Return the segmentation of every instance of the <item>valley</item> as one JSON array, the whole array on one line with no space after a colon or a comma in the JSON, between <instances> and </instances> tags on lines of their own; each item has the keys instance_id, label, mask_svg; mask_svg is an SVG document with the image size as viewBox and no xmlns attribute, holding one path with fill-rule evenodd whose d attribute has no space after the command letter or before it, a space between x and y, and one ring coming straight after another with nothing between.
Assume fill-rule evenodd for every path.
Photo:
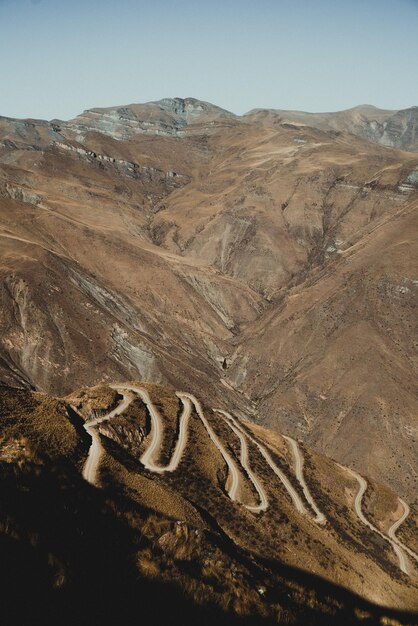
<instances>
[{"instance_id":1,"label":"valley","mask_svg":"<svg viewBox=\"0 0 418 626\"><path fill-rule=\"evenodd\" d=\"M110 594L122 604L127 590L165 623L168 604L177 607L188 624L414 625L418 608L418 465L416 393L417 224L418 186L417 108L389 112L365 106L334 113L315 114L265 109L239 116L195 98L165 98L161 101L89 110L69 121L0 118L0 455L4 509L0 522L8 568L19 578L19 563L26 561L31 575L21 583L32 598L31 581L39 573L33 597L52 604L55 623L97 623L95 594ZM121 624L118 612L100 617Z\"/></svg>"}]
</instances>

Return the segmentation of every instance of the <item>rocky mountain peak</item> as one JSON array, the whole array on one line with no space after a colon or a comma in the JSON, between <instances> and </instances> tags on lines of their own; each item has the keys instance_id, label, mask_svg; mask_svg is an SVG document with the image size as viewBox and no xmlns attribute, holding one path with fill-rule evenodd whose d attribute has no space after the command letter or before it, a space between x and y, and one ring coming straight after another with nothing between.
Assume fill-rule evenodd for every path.
<instances>
[{"instance_id":1,"label":"rocky mountain peak","mask_svg":"<svg viewBox=\"0 0 418 626\"><path fill-rule=\"evenodd\" d=\"M189 125L198 124L211 124L215 121L220 120L235 119L234 114L212 104L189 97L184 99L177 97L139 104L134 104L105 108L95 108L86 111L68 123L84 138L86 132L91 131L99 132L115 139L129 139L139 134L171 136L183 136Z\"/></svg>"},{"instance_id":2,"label":"rocky mountain peak","mask_svg":"<svg viewBox=\"0 0 418 626\"><path fill-rule=\"evenodd\" d=\"M165 98L155 102L149 103L150 104L157 105L163 109L171 112L177 115L192 114L197 116L216 113L230 116L234 116L234 114L213 104L190 97L184 98L177 97L173 98Z\"/></svg>"}]
</instances>

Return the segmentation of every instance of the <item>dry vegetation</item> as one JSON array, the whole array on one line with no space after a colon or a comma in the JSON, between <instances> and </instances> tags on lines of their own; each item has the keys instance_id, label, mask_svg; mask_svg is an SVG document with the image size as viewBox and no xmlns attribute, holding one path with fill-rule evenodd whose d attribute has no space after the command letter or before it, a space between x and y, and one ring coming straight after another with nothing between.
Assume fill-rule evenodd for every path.
<instances>
[{"instance_id":1,"label":"dry vegetation","mask_svg":"<svg viewBox=\"0 0 418 626\"><path fill-rule=\"evenodd\" d=\"M405 542L411 549L418 553L418 534L417 530L418 522L418 502L416 502L411 505L411 511L409 516L398 530L397 534L401 540Z\"/></svg>"},{"instance_id":2,"label":"dry vegetation","mask_svg":"<svg viewBox=\"0 0 418 626\"><path fill-rule=\"evenodd\" d=\"M403 514L403 509L400 504L398 499L392 490L370 479L368 481L368 487L363 498L363 510L372 523L382 531L386 531L393 523L397 519Z\"/></svg>"},{"instance_id":3,"label":"dry vegetation","mask_svg":"<svg viewBox=\"0 0 418 626\"><path fill-rule=\"evenodd\" d=\"M74 392L67 396L66 400L78 410L87 420L95 416L99 416L107 412L115 407L117 403L118 396L117 392L106 385L101 384L91 388L84 387Z\"/></svg>"},{"instance_id":4,"label":"dry vegetation","mask_svg":"<svg viewBox=\"0 0 418 626\"><path fill-rule=\"evenodd\" d=\"M82 431L77 423L73 423L69 417L67 404L63 401L41 393L31 393L24 390L17 390L4 387L0 387L0 435L4 442L25 438L34 455L45 455L53 459L61 457L70 457L79 453L79 448L81 441Z\"/></svg>"},{"instance_id":5,"label":"dry vegetation","mask_svg":"<svg viewBox=\"0 0 418 626\"><path fill-rule=\"evenodd\" d=\"M358 521L350 509L350 481L336 470L333 462L304 448L305 476L316 502L327 515L327 527L319 528L309 518L296 512L289 498L253 444L249 445L251 469L262 479L271 505L268 511L257 515L230 501L225 490L227 474L221 455L208 441L208 435L197 415L191 415L188 444L180 466L171 474L159 475L146 471L138 459L146 446L150 418L142 401L134 400L126 412L100 427L105 452L100 469L100 489L94 489L81 480L77 454L78 430L85 431L80 424L75 427L68 417L65 402L37 394L6 389L1 394L3 454L9 457L8 490L18 489L27 481L33 482L33 493L49 480L58 481L53 489L62 490L61 483L66 485L54 507L65 507L66 494L87 499L72 505L82 514L73 524L83 536L84 517L92 505L96 512L94 525L100 535L107 536L108 528L120 525L119 533L127 544L119 545L115 559L126 559L136 572L127 576L133 586L160 585L162 590L174 589L176 600L194 611L190 623L246 624L352 625L361 624L379 625L398 619L400 624L414 624L408 618L374 606L331 583L337 581L353 589L363 587L365 594L369 590L364 563L374 572L376 588L392 585L385 602L410 602L417 589L400 576L387 551ZM171 390L144 384L163 416L166 432L161 460L168 460L177 437L179 402ZM32 546L48 545L44 525L50 523L48 516L38 528L36 518L26 531L24 514L20 518L7 496L9 513L0 519L0 534L19 542L30 541ZM77 567L71 557L64 559L59 549L48 546L48 587L53 590L70 590ZM85 418L112 409L119 399L104 387L74 393L70 400ZM293 467L287 447L278 435L269 438L264 428L256 427L254 431L259 439L268 443L277 463L291 478ZM213 427L238 462L240 451L236 437L218 415L206 410ZM31 447L48 455L45 468L40 472L35 454L27 455ZM244 496L253 502L256 497L253 488L247 483ZM97 548L99 555L109 539L100 539ZM373 510L386 512L380 498ZM394 578L391 582L384 570L389 570ZM250 482L242 470L243 481ZM93 505L93 496L101 501ZM46 513L51 507L47 498ZM81 539L73 537L74 545Z\"/></svg>"},{"instance_id":6,"label":"dry vegetation","mask_svg":"<svg viewBox=\"0 0 418 626\"><path fill-rule=\"evenodd\" d=\"M208 528L222 533L236 546L252 553L257 560L267 555L309 572L313 572L390 603L404 602L396 598L406 595L411 602L414 594L402 590L402 577L392 550L386 542L363 526L351 508L357 486L329 460L317 455L302 447L305 458L305 475L317 504L326 514L328 522L325 528L316 526L310 518L297 513L288 494L269 468L254 444L248 443L252 469L261 479L267 491L270 506L268 511L257 515L247 511L241 504L231 502L226 493L227 473L221 454L209 442L207 433L197 415L193 413L190 424L188 443L182 462L175 472L158 476L144 470L138 460L147 443L132 447L125 437L110 437L123 448L123 455L117 447L108 448L109 472L125 485L130 498L166 515L171 511L180 520L196 525L196 517L191 514L192 509L199 511L199 528ZM179 410L179 402L172 391L147 384L148 390L163 416L166 432L160 461L167 463L177 436ZM276 463L285 473L302 497L302 490L294 474L293 459L288 447L278 435L269 436L263 428L246 425L269 449ZM227 426L219 414L206 410L206 414L216 432L239 464L240 449L237 437ZM244 490L241 495L246 503L257 503L257 495L243 468ZM363 561L370 558L379 584L367 579ZM133 419L137 406L131 405L132 409L128 422ZM392 576L391 596L385 591ZM124 416L117 418L119 429L124 420Z\"/></svg>"}]
</instances>

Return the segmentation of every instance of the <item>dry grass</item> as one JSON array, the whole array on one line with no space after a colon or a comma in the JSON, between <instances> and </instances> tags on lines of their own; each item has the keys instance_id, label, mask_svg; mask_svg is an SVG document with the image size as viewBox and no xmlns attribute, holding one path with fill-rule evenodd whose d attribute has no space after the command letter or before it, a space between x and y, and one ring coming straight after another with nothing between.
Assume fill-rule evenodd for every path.
<instances>
[{"instance_id":1,"label":"dry grass","mask_svg":"<svg viewBox=\"0 0 418 626\"><path fill-rule=\"evenodd\" d=\"M76 408L85 419L100 415L112 409L117 403L117 392L105 384L101 384L91 388L84 387L74 392L66 397L66 400Z\"/></svg>"},{"instance_id":2,"label":"dry grass","mask_svg":"<svg viewBox=\"0 0 418 626\"><path fill-rule=\"evenodd\" d=\"M249 572L241 565L233 561L220 550L209 543L202 531L191 527L183 522L177 522L167 525L166 521L151 515L142 526L142 533L152 541L152 547L146 547L138 553L137 561L140 572L151 578L159 576L168 582L175 580L181 585L183 592L191 598L196 605L206 605L209 599L225 611L231 610L238 615L247 616L252 615L267 616L269 612L262 602L258 591L251 588Z\"/></svg>"},{"instance_id":3,"label":"dry grass","mask_svg":"<svg viewBox=\"0 0 418 626\"><path fill-rule=\"evenodd\" d=\"M21 437L0 437L0 460L9 463L16 463L20 464L30 460L38 460L31 444L27 438Z\"/></svg>"},{"instance_id":4,"label":"dry grass","mask_svg":"<svg viewBox=\"0 0 418 626\"><path fill-rule=\"evenodd\" d=\"M106 473L113 477L119 484L118 488L123 490L132 502L139 504L156 513L159 518L164 517L187 521L197 526L205 526L200 515L193 506L187 499L183 498L181 492L171 489L169 485L165 485L163 481L159 481L140 473L139 466L136 466L138 471L132 469L128 470L122 462L114 457L111 453L107 453L103 459L101 466L102 473ZM106 439L104 443L106 446Z\"/></svg>"},{"instance_id":5,"label":"dry grass","mask_svg":"<svg viewBox=\"0 0 418 626\"><path fill-rule=\"evenodd\" d=\"M385 532L402 513L398 498L394 492L387 487L368 478L368 487L363 498L363 509L368 518L381 530Z\"/></svg>"},{"instance_id":6,"label":"dry grass","mask_svg":"<svg viewBox=\"0 0 418 626\"><path fill-rule=\"evenodd\" d=\"M0 433L4 441L18 440L24 437L29 441L33 454L47 455L52 458L73 455L80 442L80 438L75 427L68 418L67 406L64 401L39 393L35 393L0 387Z\"/></svg>"},{"instance_id":7,"label":"dry grass","mask_svg":"<svg viewBox=\"0 0 418 626\"><path fill-rule=\"evenodd\" d=\"M142 575L149 579L158 578L161 574L161 570L158 563L155 559L152 551L149 547L137 553L137 564L138 568Z\"/></svg>"},{"instance_id":8,"label":"dry grass","mask_svg":"<svg viewBox=\"0 0 418 626\"><path fill-rule=\"evenodd\" d=\"M132 530L134 559L139 577L174 585L196 606L213 605L234 615L252 619L280 619L280 623L308 623L311 615L338 620L338 615L347 612L345 602L334 595L332 584L326 595L296 569L281 573L280 561L320 576L346 585L366 593L370 592L370 583L364 578L365 566L372 572L374 588L378 593L386 586L394 595L385 597L410 601L415 587L407 588L404 581L389 578L381 567L388 569L387 546L380 548L347 505L352 501L355 491L351 481L328 459L312 454L302 446L305 462L305 475L313 496L328 518L327 527L320 528L308 517L297 514L288 495L253 444L249 445L251 467L265 485L270 504L269 511L256 515L230 500L225 490L227 475L223 458L210 442L206 431L196 414L191 415L188 446L178 469L171 474L158 475L147 472L138 460L146 444L132 444L134 434L146 425L147 413L142 401L133 401L126 413L103 425L100 430L105 451L100 467L100 493L106 494L108 506ZM4 390L0 396L2 449L12 458L29 450L48 450L51 457L58 461L58 449L72 456L78 444L77 431L68 418L65 403L39 394ZM179 406L173 393L167 389L159 400L159 387L145 385L163 416L169 439L175 441ZM79 409L86 414L90 411L107 411L116 397L103 386L79 395ZM213 427L237 459L240 452L237 440L218 415L206 410L206 415ZM271 438L272 453L288 474L293 471L281 439ZM51 568L54 572L54 586L59 587L64 576L60 562L52 557ZM269 434L259 427L256 434L266 441ZM379 507L392 500L379 498ZM242 470L242 479L248 484L248 476ZM254 500L253 489L249 484L248 492ZM354 623L363 621L359 612Z\"/></svg>"},{"instance_id":9,"label":"dry grass","mask_svg":"<svg viewBox=\"0 0 418 626\"><path fill-rule=\"evenodd\" d=\"M418 503L416 502L410 506L410 515L399 528L397 532L397 537L415 552L418 553L418 534L417 530L418 524ZM418 578L418 564L411 559L411 563L415 568Z\"/></svg>"}]
</instances>

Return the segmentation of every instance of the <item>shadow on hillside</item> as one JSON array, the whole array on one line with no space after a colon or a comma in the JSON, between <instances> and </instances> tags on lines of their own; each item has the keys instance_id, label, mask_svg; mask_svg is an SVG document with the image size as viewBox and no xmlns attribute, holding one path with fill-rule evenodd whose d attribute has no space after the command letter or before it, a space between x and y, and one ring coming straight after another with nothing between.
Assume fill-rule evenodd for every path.
<instances>
[{"instance_id":1,"label":"shadow on hillside","mask_svg":"<svg viewBox=\"0 0 418 626\"><path fill-rule=\"evenodd\" d=\"M256 580L270 573L278 583L272 587L265 598L268 603L284 605L293 616L299 615L297 621L289 623L305 626L353 626L357 624L367 626L381 626L383 617L391 618L409 626L418 626L418 613L414 612L394 610L375 605L343 587L332 583L316 575L265 557L245 551L235 544L225 533L215 518L204 509L193 503L202 517L214 532L213 538L220 549L236 560L244 564ZM310 590L314 590L317 601L316 605L306 609L305 614L300 602L296 604L292 598L292 592L295 584L303 588L308 597ZM326 607L335 607L339 606L335 614L327 615Z\"/></svg>"},{"instance_id":2,"label":"shadow on hillside","mask_svg":"<svg viewBox=\"0 0 418 626\"><path fill-rule=\"evenodd\" d=\"M418 626L418 614L405 611L391 610L372 603L343 587L311 573L289 566L278 561L243 550L229 537L216 518L198 503L195 498L188 498L183 492L182 497L187 498L211 530L211 542L216 544L222 551L243 564L253 576L255 581L264 578L278 580L278 584L272 585L274 590L269 592L265 599L269 604L278 604L285 608L293 617L298 616L297 621L288 622L305 626L355 626L356 624L368 626L381 626L383 617L392 618L408 625ZM144 472L143 466L139 462L116 443L110 440L104 439L103 443L110 454L127 468L129 472ZM114 493L120 507L127 512L132 506L132 502L126 499L111 474L101 476L110 492ZM315 592L316 602L304 611L303 602L294 602L292 596L296 585L301 586L308 596L311 589ZM357 610L371 617L357 617ZM330 607L333 614L326 614ZM234 623L227 620L227 624ZM338 602L339 608L335 608Z\"/></svg>"},{"instance_id":3,"label":"shadow on hillside","mask_svg":"<svg viewBox=\"0 0 418 626\"><path fill-rule=\"evenodd\" d=\"M1 464L0 499L2 506L0 525L1 564L0 569L2 598L1 613L3 626L94 625L120 625L145 622L157 626L161 625L254 626L272 623L258 618L241 619L212 605L197 607L175 587L141 578L135 565L135 551L141 537L107 505L105 492L91 487L71 467L49 468L29 465L21 469L13 465ZM371 610L373 617L360 623L368 625L380 624L380 615L401 617L398 613L378 609L349 593L315 577L267 560L258 565L221 535L217 535L223 549L242 561L259 576L261 570L273 572L281 579L297 580L308 589L315 588L319 597L331 596L343 602L344 609L338 612L338 626L357 624L353 609L357 607ZM301 619L300 607L293 606L284 581L267 601L278 602L299 617L297 622L282 622L313 626L317 624L335 626L335 617L308 611ZM409 617L405 614L404 623L413 623Z\"/></svg>"},{"instance_id":4,"label":"shadow on hillside","mask_svg":"<svg viewBox=\"0 0 418 626\"><path fill-rule=\"evenodd\" d=\"M237 620L231 615L226 615L213 606L196 607L175 588L140 578L134 563L134 553L138 538L136 533L107 506L103 492L93 488L73 473L70 468L50 471L34 467L19 470L16 466L1 464L0 499L2 506L0 517L0 543L1 549L0 580L2 600L1 609L1 621L4 626L71 625L121 625L148 621L154 625L180 624L225 625L257 623ZM65 577L65 584L54 588L61 579Z\"/></svg>"}]
</instances>

